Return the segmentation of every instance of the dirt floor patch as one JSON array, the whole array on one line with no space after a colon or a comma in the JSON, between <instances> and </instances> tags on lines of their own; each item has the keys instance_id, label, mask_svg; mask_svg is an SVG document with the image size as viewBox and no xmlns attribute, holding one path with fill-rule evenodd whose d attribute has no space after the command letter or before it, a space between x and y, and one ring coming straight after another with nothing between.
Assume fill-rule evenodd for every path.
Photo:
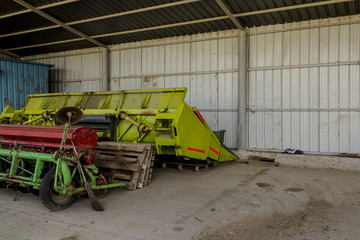
<instances>
[{"instance_id":1,"label":"dirt floor patch","mask_svg":"<svg viewBox=\"0 0 360 240\"><path fill-rule=\"evenodd\" d=\"M0 221L0 239L78 240L99 239L146 240L151 239L162 240L219 239L254 240L258 239L295 240L358 240L360 235L360 174L339 171L245 165L237 162L225 162L205 171L198 172L166 168L154 169L153 183L141 190L131 191L116 189L109 191L107 196L100 200L106 211L100 213L92 210L88 199L80 198L71 207L62 211L51 211L43 206L39 197L18 191L18 201L12 201L14 193L6 189L0 189L0 216L5 221Z\"/></svg>"},{"instance_id":2,"label":"dirt floor patch","mask_svg":"<svg viewBox=\"0 0 360 240\"><path fill-rule=\"evenodd\" d=\"M263 188L273 187L273 185L266 183L259 182L255 184L258 185L256 186Z\"/></svg>"},{"instance_id":3,"label":"dirt floor patch","mask_svg":"<svg viewBox=\"0 0 360 240\"><path fill-rule=\"evenodd\" d=\"M349 202L346 202L336 207L323 200L312 200L306 205L305 209L292 215L275 214L270 217L264 218L253 218L242 221L235 222L227 226L221 228L214 232L210 233L203 232L197 239L202 240L237 240L241 239L248 240L299 240L335 239L352 240L358 239L357 233L347 231L348 226L352 229L360 227L356 220L360 215L360 202L354 195L360 195L357 193L349 198Z\"/></svg>"},{"instance_id":4,"label":"dirt floor patch","mask_svg":"<svg viewBox=\"0 0 360 240\"><path fill-rule=\"evenodd\" d=\"M300 192L305 190L301 188L291 187L289 188L284 189L286 193L287 192Z\"/></svg>"},{"instance_id":5,"label":"dirt floor patch","mask_svg":"<svg viewBox=\"0 0 360 240\"><path fill-rule=\"evenodd\" d=\"M70 237L66 237L59 240L78 240L80 239L76 236L68 236Z\"/></svg>"}]
</instances>

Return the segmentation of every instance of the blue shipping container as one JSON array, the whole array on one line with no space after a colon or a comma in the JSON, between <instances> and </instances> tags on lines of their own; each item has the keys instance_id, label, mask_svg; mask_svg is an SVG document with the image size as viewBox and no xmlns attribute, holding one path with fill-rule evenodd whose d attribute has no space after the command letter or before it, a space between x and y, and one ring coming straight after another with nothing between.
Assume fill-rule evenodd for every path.
<instances>
[{"instance_id":1,"label":"blue shipping container","mask_svg":"<svg viewBox=\"0 0 360 240\"><path fill-rule=\"evenodd\" d=\"M6 105L11 105L14 109L19 109L23 108L28 94L48 93L48 68L54 66L52 65L43 64L27 62L5 59L0 59L0 114Z\"/></svg>"}]
</instances>

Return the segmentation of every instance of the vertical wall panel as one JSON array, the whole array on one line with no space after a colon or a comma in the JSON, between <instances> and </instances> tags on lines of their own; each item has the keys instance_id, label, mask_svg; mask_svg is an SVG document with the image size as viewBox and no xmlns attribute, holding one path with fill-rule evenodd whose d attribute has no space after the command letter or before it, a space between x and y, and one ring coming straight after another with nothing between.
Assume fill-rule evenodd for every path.
<instances>
[{"instance_id":1,"label":"vertical wall panel","mask_svg":"<svg viewBox=\"0 0 360 240\"><path fill-rule=\"evenodd\" d=\"M82 59L81 55L74 55L76 56L72 56L66 57L65 62L65 70L66 68L64 79L62 80L76 80L81 79L81 71L82 73L81 64L81 59Z\"/></svg>"},{"instance_id":2,"label":"vertical wall panel","mask_svg":"<svg viewBox=\"0 0 360 240\"><path fill-rule=\"evenodd\" d=\"M189 90L185 100L190 106L196 106L200 111L211 128L215 130L226 129L225 143L232 148L237 148L238 82L238 31L225 31L223 32L202 34L158 40L153 40L130 44L120 44L120 50L115 48L111 52L111 76L110 84L111 90L158 88L185 87Z\"/></svg>"},{"instance_id":3,"label":"vertical wall panel","mask_svg":"<svg viewBox=\"0 0 360 240\"><path fill-rule=\"evenodd\" d=\"M159 88L185 87L189 90L185 100L190 106L196 106L212 129L215 130L226 129L225 143L228 147L237 148L238 102L238 40L239 32L235 30L191 35L115 45L110 46L110 90L115 91L130 89ZM51 72L52 83L50 88L55 92L66 92L97 91L101 89L102 61L100 48L71 51L69 52L39 55L40 61L50 63L55 65L54 71ZM282 44L274 41L274 37L278 41L281 36L277 35L267 40L268 46L276 46L278 51ZM261 122L263 128L270 129L275 117L269 114L269 122ZM271 100L273 93L268 94L261 99L264 104ZM268 87L274 81L271 76L267 75ZM267 64L279 59L271 57L266 60ZM264 86L262 81L258 86ZM277 84L281 84L277 78ZM270 50L269 54L275 50ZM265 93L265 88L261 91Z\"/></svg>"},{"instance_id":4,"label":"vertical wall panel","mask_svg":"<svg viewBox=\"0 0 360 240\"><path fill-rule=\"evenodd\" d=\"M86 91L83 89L89 89L89 91L101 91L102 62L101 53L97 49L89 51L83 50L68 51L65 55L62 53L58 53L43 55L39 55L40 60L35 60L38 62L55 65L49 70L50 84L50 92L71 92ZM111 54L110 58L115 61L115 57ZM88 81L97 81L94 83L88 84ZM79 87L83 84L87 86Z\"/></svg>"},{"instance_id":5,"label":"vertical wall panel","mask_svg":"<svg viewBox=\"0 0 360 240\"><path fill-rule=\"evenodd\" d=\"M0 59L0 107L1 111L8 105L9 105L16 109L20 109L23 108L28 94L44 93L48 93L48 70L50 66L42 64L27 62L18 61L7 59Z\"/></svg>"},{"instance_id":6,"label":"vertical wall panel","mask_svg":"<svg viewBox=\"0 0 360 240\"><path fill-rule=\"evenodd\" d=\"M276 26L282 32L273 32L273 26L254 28L250 29L249 45L248 120L249 124L248 135L248 148L256 149L283 150L287 148L293 148L311 152L323 152L328 153L349 152L356 153L360 151L360 123L359 72L360 50L360 23L346 24L345 18L336 18L328 20L317 20L302 22L301 26L308 29L299 29L299 24L293 23ZM349 21L360 20L359 16L348 17ZM334 26L321 26L322 23L334 23ZM320 27L310 28L315 25Z\"/></svg>"}]
</instances>

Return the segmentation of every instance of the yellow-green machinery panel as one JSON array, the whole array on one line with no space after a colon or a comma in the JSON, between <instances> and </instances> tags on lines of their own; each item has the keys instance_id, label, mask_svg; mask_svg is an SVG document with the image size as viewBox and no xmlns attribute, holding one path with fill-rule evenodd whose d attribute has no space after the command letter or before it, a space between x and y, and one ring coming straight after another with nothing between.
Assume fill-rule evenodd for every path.
<instances>
[{"instance_id":1,"label":"yellow-green machinery panel","mask_svg":"<svg viewBox=\"0 0 360 240\"><path fill-rule=\"evenodd\" d=\"M64 107L78 107L84 112L84 120L78 124L97 129L100 140L110 140L120 142L143 143L150 143L156 145L158 155L170 155L188 159L211 161L226 161L238 159L238 157L224 146L207 124L199 112L195 107L189 107L184 101L187 92L187 88L171 88L167 89L136 90L108 92L62 93L29 95L24 108L19 111L7 106L0 116L0 123L17 124L50 125L56 125L53 115L60 109Z\"/></svg>"}]
</instances>

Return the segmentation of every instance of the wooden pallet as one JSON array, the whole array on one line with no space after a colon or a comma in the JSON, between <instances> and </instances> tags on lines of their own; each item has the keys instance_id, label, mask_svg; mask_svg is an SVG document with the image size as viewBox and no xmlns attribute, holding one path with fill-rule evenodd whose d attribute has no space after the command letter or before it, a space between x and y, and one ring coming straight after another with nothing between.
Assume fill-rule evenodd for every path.
<instances>
[{"instance_id":1,"label":"wooden pallet","mask_svg":"<svg viewBox=\"0 0 360 240\"><path fill-rule=\"evenodd\" d=\"M249 164L249 165L266 166L279 166L279 162L276 162L274 158L268 158L260 156L249 156L249 159L240 160L241 163Z\"/></svg>"},{"instance_id":2,"label":"wooden pallet","mask_svg":"<svg viewBox=\"0 0 360 240\"><path fill-rule=\"evenodd\" d=\"M95 159L94 163L99 169L101 174L103 174L111 183L124 182L129 190L135 190L138 188L142 188L150 184L151 180L155 154L155 146L151 144L129 143L105 142L99 142L95 150Z\"/></svg>"},{"instance_id":3,"label":"wooden pallet","mask_svg":"<svg viewBox=\"0 0 360 240\"><path fill-rule=\"evenodd\" d=\"M187 168L194 169L195 172L199 172L200 170L200 168L208 169L210 164L193 164L189 163L171 162L162 162L162 168L167 168L169 166L177 166L177 169L181 171L183 168Z\"/></svg>"}]
</instances>

